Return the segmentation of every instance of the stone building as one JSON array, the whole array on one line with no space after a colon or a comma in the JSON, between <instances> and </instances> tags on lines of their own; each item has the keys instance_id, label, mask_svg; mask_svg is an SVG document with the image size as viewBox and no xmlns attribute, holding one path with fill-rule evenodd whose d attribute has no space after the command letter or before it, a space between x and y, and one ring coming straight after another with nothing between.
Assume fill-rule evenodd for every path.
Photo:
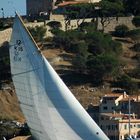
<instances>
[{"instance_id":1,"label":"stone building","mask_svg":"<svg viewBox=\"0 0 140 140\"><path fill-rule=\"evenodd\" d=\"M140 103L140 97L138 96L128 96L125 92L123 93L115 93L107 94L101 99L99 107L99 125L101 128L111 140L123 140L129 135L129 131L131 131L130 134L131 135L134 137L140 137L140 115L139 111ZM132 109L130 109L131 111L129 115L129 107ZM130 101L131 106L129 106L129 101Z\"/></svg>"},{"instance_id":2,"label":"stone building","mask_svg":"<svg viewBox=\"0 0 140 140\"><path fill-rule=\"evenodd\" d=\"M123 140L129 136L129 132L130 130L130 135L134 137L135 137L135 138L140 136L140 119L137 119L136 115L135 114L131 114L131 121L129 124L129 115L127 114L117 113L113 112L115 113L101 113L100 116L99 122L100 122L99 124L101 128L106 134L110 139L111 140Z\"/></svg>"},{"instance_id":3,"label":"stone building","mask_svg":"<svg viewBox=\"0 0 140 140\"><path fill-rule=\"evenodd\" d=\"M27 16L41 16L41 15L45 16L46 14L46 16L50 14L50 12L52 9L52 2L53 4L52 0L26 0L26 6L27 12Z\"/></svg>"},{"instance_id":4,"label":"stone building","mask_svg":"<svg viewBox=\"0 0 140 140\"><path fill-rule=\"evenodd\" d=\"M120 94L110 93L112 94L106 94L102 99L99 107L100 109L100 113L111 113L115 111L113 110L116 110L119 106L120 101L124 99L128 99L128 95L124 93Z\"/></svg>"}]
</instances>

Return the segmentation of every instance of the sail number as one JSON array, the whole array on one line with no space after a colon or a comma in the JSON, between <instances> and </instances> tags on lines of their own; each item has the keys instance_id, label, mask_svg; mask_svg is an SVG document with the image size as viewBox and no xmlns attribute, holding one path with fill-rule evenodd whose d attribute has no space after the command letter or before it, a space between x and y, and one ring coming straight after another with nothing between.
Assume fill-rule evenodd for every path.
<instances>
[{"instance_id":1,"label":"sail number","mask_svg":"<svg viewBox=\"0 0 140 140\"><path fill-rule=\"evenodd\" d=\"M21 40L16 40L16 44L14 46L14 61L21 61L22 59L20 55L23 50L23 48Z\"/></svg>"}]
</instances>

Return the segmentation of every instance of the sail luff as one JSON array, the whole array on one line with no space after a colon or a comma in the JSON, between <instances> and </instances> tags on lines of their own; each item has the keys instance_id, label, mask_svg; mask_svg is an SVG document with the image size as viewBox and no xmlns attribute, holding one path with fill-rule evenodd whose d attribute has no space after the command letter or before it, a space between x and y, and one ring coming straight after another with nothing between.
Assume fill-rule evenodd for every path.
<instances>
[{"instance_id":1,"label":"sail luff","mask_svg":"<svg viewBox=\"0 0 140 140\"><path fill-rule=\"evenodd\" d=\"M22 26L21 25L21 21L16 16L15 21L15 23L14 23L12 35L10 43L11 47L10 48L10 57L11 69L12 77L15 87L16 91L20 104L22 110L26 118L28 124L31 129L31 131L35 136L38 140L42 140L43 138L41 138L46 136L46 138L50 139L49 138L42 128L43 127L41 123L40 119L38 116L38 112L36 106L35 108L34 95L35 94L37 95L39 91L38 88L39 86L36 84L34 84L34 88L37 88L35 89L30 89L30 87L29 85L34 82L32 82L28 81L31 79L29 78L32 77L31 80L34 80L32 74L35 71L29 72L29 70L35 69L31 66L31 62L25 57L29 56L29 54L23 54L28 51L30 52L30 46L28 49L23 46L25 42L21 39L23 39L23 35L21 35L20 31ZM18 45L17 41L20 41L21 45L18 46L17 43ZM40 136L38 136L42 133L42 137ZM30 36L29 34L29 39L31 40ZM21 61L23 63L20 65ZM43 136L43 135L44 132L45 136ZM22 75L20 74L21 72L22 74Z\"/></svg>"},{"instance_id":2,"label":"sail luff","mask_svg":"<svg viewBox=\"0 0 140 140\"><path fill-rule=\"evenodd\" d=\"M33 37L25 25L22 19L18 13L16 12L15 11L16 17L17 15L19 19L24 28L33 42L34 43L36 48L37 48L39 52L41 52L40 49L37 44Z\"/></svg>"},{"instance_id":3,"label":"sail luff","mask_svg":"<svg viewBox=\"0 0 140 140\"><path fill-rule=\"evenodd\" d=\"M37 44L34 44L35 41L34 40L27 28L26 29L24 25L25 30L28 31L27 33L29 36L34 45L35 50L32 52L31 52L32 50L28 47L28 51L30 52L27 52L30 63L33 67L34 73L38 79L37 82L40 83L41 92L42 94L45 93L45 90L42 85L42 82L39 76L38 76L40 71L40 73L42 73L43 65L43 61L42 56L38 48L37 47L37 52L36 50ZM51 135L51 139L50 137L46 131L45 130L44 121L40 119L40 112L39 101L40 103L39 98L43 97L41 96L43 95L39 95L37 94L41 94L40 93L31 95L33 96L34 106L35 109L37 113L38 120L35 121L38 121L41 127L39 131L36 127L34 129L32 126L31 131L32 133L32 131L39 133L41 133L37 137L35 133L35 138L38 137L37 140L47 139L46 138L48 139L46 140L50 140L52 139L56 140L56 139L55 135ZM51 131L53 127L52 128L51 123L49 127L50 131ZM48 120L50 119L49 114L47 114ZM23 39L23 42L26 43L27 43L26 40ZM48 108L45 108L43 109L48 111L46 112L50 112L46 109ZM34 57L34 61L30 58L33 57ZM39 59L36 59L38 58L33 56L38 56ZM39 64L37 67L35 63ZM22 19L19 20L23 23ZM28 46L29 46L31 45L28 44ZM30 83L32 83L31 81Z\"/></svg>"}]
</instances>

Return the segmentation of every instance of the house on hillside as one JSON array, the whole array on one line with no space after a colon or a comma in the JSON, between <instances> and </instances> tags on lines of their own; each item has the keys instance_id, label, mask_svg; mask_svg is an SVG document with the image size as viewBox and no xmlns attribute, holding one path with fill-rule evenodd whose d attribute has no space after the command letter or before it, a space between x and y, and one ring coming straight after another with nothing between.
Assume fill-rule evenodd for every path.
<instances>
[{"instance_id":1,"label":"house on hillside","mask_svg":"<svg viewBox=\"0 0 140 140\"><path fill-rule=\"evenodd\" d=\"M96 123L99 124L99 106L93 106L91 103L86 110Z\"/></svg>"},{"instance_id":2,"label":"house on hillside","mask_svg":"<svg viewBox=\"0 0 140 140\"><path fill-rule=\"evenodd\" d=\"M118 108L119 108L119 102L124 99L128 97L129 96L125 93L120 94L116 93L109 93L111 94L107 94L104 96L103 97L101 100L99 108L100 108L100 113L111 113Z\"/></svg>"},{"instance_id":3,"label":"house on hillside","mask_svg":"<svg viewBox=\"0 0 140 140\"><path fill-rule=\"evenodd\" d=\"M134 136L140 136L140 110L139 112L140 104L140 97L138 96L128 96L125 92L123 93L114 93L106 94L106 95L102 97L99 107L99 125L103 131L107 134L110 139L111 140L122 140L128 136L129 134L129 130L131 131L130 134ZM129 127L129 99L130 101L131 108L130 119L130 130Z\"/></svg>"},{"instance_id":4,"label":"house on hillside","mask_svg":"<svg viewBox=\"0 0 140 140\"><path fill-rule=\"evenodd\" d=\"M104 95L100 101L100 102L99 106L97 106L89 105L87 111L90 115L111 140L122 140L128 136L129 135L129 131L130 129L130 134L134 136L139 136L140 138L140 110L139 112L140 104L140 97L138 96L128 96L125 92L123 93L112 93ZM130 100L131 107L130 120L130 126L129 123L129 98Z\"/></svg>"},{"instance_id":5,"label":"house on hillside","mask_svg":"<svg viewBox=\"0 0 140 140\"><path fill-rule=\"evenodd\" d=\"M104 96L103 97L101 100L99 108L101 114L102 113L113 113L114 111L118 112L122 111L121 112L126 114L127 112L128 114L129 108L129 100L130 98L131 108L131 112L137 114L138 114L138 118L140 118L140 113L139 109L140 105L140 96L128 96L125 92L123 93L115 93L107 94Z\"/></svg>"},{"instance_id":6,"label":"house on hillside","mask_svg":"<svg viewBox=\"0 0 140 140\"><path fill-rule=\"evenodd\" d=\"M135 114L130 114L131 118L130 129L129 128L129 115L127 114L119 113L115 113L116 112L112 113L102 113L100 114L99 125L100 127L106 134L110 139L111 140L124 140L125 137L126 139L129 134L129 129L130 131L130 134L134 137L139 137L140 135L140 119L137 119L137 115Z\"/></svg>"}]
</instances>

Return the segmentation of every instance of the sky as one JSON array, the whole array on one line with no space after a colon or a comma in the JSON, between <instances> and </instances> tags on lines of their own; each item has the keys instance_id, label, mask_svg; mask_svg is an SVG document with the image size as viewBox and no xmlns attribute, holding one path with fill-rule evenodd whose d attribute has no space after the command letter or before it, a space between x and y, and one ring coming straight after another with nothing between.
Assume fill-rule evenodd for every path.
<instances>
[{"instance_id":1,"label":"sky","mask_svg":"<svg viewBox=\"0 0 140 140\"><path fill-rule=\"evenodd\" d=\"M25 15L26 13L26 0L0 0L0 17L2 17L3 16L2 12L3 14L4 12L4 17L14 16L15 15L15 11L16 11L21 15Z\"/></svg>"}]
</instances>

